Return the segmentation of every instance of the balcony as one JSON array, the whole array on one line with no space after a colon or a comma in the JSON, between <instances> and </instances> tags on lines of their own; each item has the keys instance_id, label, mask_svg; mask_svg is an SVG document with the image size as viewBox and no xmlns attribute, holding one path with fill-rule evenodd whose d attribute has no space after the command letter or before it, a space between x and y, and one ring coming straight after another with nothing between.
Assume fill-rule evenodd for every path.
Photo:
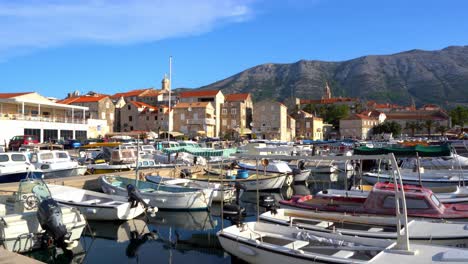
<instances>
[{"instance_id":1,"label":"balcony","mask_svg":"<svg viewBox=\"0 0 468 264\"><path fill-rule=\"evenodd\" d=\"M5 120L12 120L31 121L44 122L65 123L86 124L86 120L83 120L83 118L75 118L59 116L42 116L26 115L24 116L20 114L0 114L0 119Z\"/></svg>"},{"instance_id":2,"label":"balcony","mask_svg":"<svg viewBox=\"0 0 468 264\"><path fill-rule=\"evenodd\" d=\"M216 125L216 123L215 119L211 118L203 118L201 119L187 119L187 125Z\"/></svg>"}]
</instances>

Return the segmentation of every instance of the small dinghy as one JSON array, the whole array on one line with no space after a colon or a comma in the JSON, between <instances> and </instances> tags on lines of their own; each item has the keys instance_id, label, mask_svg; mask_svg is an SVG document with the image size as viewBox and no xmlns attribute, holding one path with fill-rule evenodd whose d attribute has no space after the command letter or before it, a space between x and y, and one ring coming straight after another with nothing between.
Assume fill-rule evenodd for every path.
<instances>
[{"instance_id":1,"label":"small dinghy","mask_svg":"<svg viewBox=\"0 0 468 264\"><path fill-rule=\"evenodd\" d=\"M69 249L76 247L86 224L85 218L76 208L61 207L51 196L46 184L41 179L27 178L20 181L18 190L14 195L8 196L2 196L0 200L0 245L9 251L18 252L26 252L46 246L43 241L53 241L56 246Z\"/></svg>"},{"instance_id":2,"label":"small dinghy","mask_svg":"<svg viewBox=\"0 0 468 264\"><path fill-rule=\"evenodd\" d=\"M285 226L296 226L303 229L323 232L328 233L338 232L345 235L373 238L397 240L397 235L396 224L397 220L395 217L389 216L382 217L378 216L343 214L338 213L318 212L289 209L276 209L276 212L269 211L260 215L260 219L265 222L279 224ZM409 230L409 239L415 242L429 244L433 244L466 248L468 245L468 231L465 223L441 223L418 220L412 220L408 222Z\"/></svg>"},{"instance_id":3,"label":"small dinghy","mask_svg":"<svg viewBox=\"0 0 468 264\"><path fill-rule=\"evenodd\" d=\"M119 220L127 220L132 219L142 214L146 210L145 205L149 202L148 198L142 201L128 201L128 199L122 196L112 195L71 187L58 185L48 185L48 186L53 198L61 204L67 206L78 208L82 214L84 214L87 220L106 220L110 221ZM149 208L152 212L157 211L157 208Z\"/></svg>"},{"instance_id":4,"label":"small dinghy","mask_svg":"<svg viewBox=\"0 0 468 264\"><path fill-rule=\"evenodd\" d=\"M213 189L213 202L221 202L223 198L225 202L233 199L235 191L233 187L228 186L224 186L224 188L221 188L222 185L219 183L209 182L205 182L199 181L197 182L190 179L178 178L170 178L158 176L153 176L147 175L145 177L146 181L151 182L157 184L163 184L169 186L194 188L203 189Z\"/></svg>"},{"instance_id":5,"label":"small dinghy","mask_svg":"<svg viewBox=\"0 0 468 264\"><path fill-rule=\"evenodd\" d=\"M229 174L230 170L225 171L227 175L223 172L212 174L213 170L205 170L209 174L201 175L195 174L190 179L198 183L221 183L234 185L237 183L241 185L243 189L248 191L259 190L265 190L280 189L285 183L287 178L292 175L281 174L277 173L273 174L259 174L258 177L255 173L251 174L246 171L239 173ZM222 171L220 170L214 170L217 171Z\"/></svg>"},{"instance_id":6,"label":"small dinghy","mask_svg":"<svg viewBox=\"0 0 468 264\"><path fill-rule=\"evenodd\" d=\"M228 227L216 233L224 250L248 263L268 264L273 263L293 263L297 264L308 263L423 263L468 263L468 251L464 249L445 247L430 245L411 244L411 248L407 250L403 249L401 245L391 240L383 239L377 239L349 236L338 233L327 233L290 227L258 222L250 222Z\"/></svg>"},{"instance_id":7,"label":"small dinghy","mask_svg":"<svg viewBox=\"0 0 468 264\"><path fill-rule=\"evenodd\" d=\"M201 189L182 187L167 186L159 184L155 184L150 182L140 181L118 176L105 175L100 177L100 182L102 190L106 193L124 196L128 195L127 190L127 186L131 184L138 188L141 195L144 199L150 199L149 204L160 209L179 210L204 210L211 206L213 195L213 189Z\"/></svg>"}]
</instances>

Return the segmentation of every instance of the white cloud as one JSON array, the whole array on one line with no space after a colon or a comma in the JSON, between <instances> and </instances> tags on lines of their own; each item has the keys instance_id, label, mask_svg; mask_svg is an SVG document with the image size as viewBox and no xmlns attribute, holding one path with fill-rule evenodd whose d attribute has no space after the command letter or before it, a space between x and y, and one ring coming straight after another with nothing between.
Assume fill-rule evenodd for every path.
<instances>
[{"instance_id":1,"label":"white cloud","mask_svg":"<svg viewBox=\"0 0 468 264\"><path fill-rule=\"evenodd\" d=\"M155 41L175 37L199 34L212 30L214 27L223 23L238 22L248 19L251 14L251 1L219 0L137 0L130 1L122 0L84 0L80 1L56 0L0 0L0 57L17 53L22 53L37 49L64 45L70 43L85 43L126 44Z\"/></svg>"}]
</instances>

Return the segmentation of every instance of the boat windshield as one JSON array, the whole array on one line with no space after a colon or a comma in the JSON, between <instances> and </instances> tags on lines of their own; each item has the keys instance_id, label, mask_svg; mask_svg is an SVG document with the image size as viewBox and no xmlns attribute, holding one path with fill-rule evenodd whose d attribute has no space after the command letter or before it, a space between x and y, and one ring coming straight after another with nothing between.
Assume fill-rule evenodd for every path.
<instances>
[{"instance_id":1,"label":"boat windshield","mask_svg":"<svg viewBox=\"0 0 468 264\"><path fill-rule=\"evenodd\" d=\"M433 201L437 208L438 207L439 207L441 203L437 197L433 194L431 196L431 200Z\"/></svg>"},{"instance_id":2,"label":"boat windshield","mask_svg":"<svg viewBox=\"0 0 468 264\"><path fill-rule=\"evenodd\" d=\"M51 195L49 190L47 186L42 180L43 179L32 179L28 178L20 181L19 187L17 195L19 199L23 199L25 195L28 196L32 193L33 194L41 201L45 199L51 198Z\"/></svg>"}]
</instances>

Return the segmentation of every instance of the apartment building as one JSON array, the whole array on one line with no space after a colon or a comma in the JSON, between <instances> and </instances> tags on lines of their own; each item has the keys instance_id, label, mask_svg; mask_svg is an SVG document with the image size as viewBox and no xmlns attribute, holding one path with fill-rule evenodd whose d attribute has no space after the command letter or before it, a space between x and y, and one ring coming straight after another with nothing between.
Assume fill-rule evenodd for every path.
<instances>
[{"instance_id":1,"label":"apartment building","mask_svg":"<svg viewBox=\"0 0 468 264\"><path fill-rule=\"evenodd\" d=\"M254 104L253 120L252 133L258 138L274 140L289 141L294 139L291 137L292 133L288 130L291 130L291 121L288 127L288 109L284 104L277 102L266 100Z\"/></svg>"},{"instance_id":2,"label":"apartment building","mask_svg":"<svg viewBox=\"0 0 468 264\"><path fill-rule=\"evenodd\" d=\"M242 94L229 94L225 96L225 101L222 105L221 110L221 136L243 135L251 134L251 124L253 120L253 105L252 98L250 93L246 93Z\"/></svg>"},{"instance_id":3,"label":"apartment building","mask_svg":"<svg viewBox=\"0 0 468 264\"><path fill-rule=\"evenodd\" d=\"M198 90L196 91L191 91L181 92L179 95L179 101L185 103L207 102L211 102L215 110L214 115L211 117L215 119L215 128L214 137L219 137L221 129L221 117L220 119L222 105L225 100L225 98L222 92L218 90ZM175 119L174 122L175 125Z\"/></svg>"},{"instance_id":4,"label":"apartment building","mask_svg":"<svg viewBox=\"0 0 468 264\"><path fill-rule=\"evenodd\" d=\"M371 138L371 133L373 127L379 124L379 119L376 117L370 116L363 114L353 114L348 117L340 120L340 134L342 138L351 138L365 140Z\"/></svg>"},{"instance_id":5,"label":"apartment building","mask_svg":"<svg viewBox=\"0 0 468 264\"><path fill-rule=\"evenodd\" d=\"M323 140L323 119L315 116L309 113L302 110L300 110L296 113L291 114L296 120L296 124L295 128L296 132L296 136L304 139L319 140Z\"/></svg>"},{"instance_id":6,"label":"apartment building","mask_svg":"<svg viewBox=\"0 0 468 264\"><path fill-rule=\"evenodd\" d=\"M157 132L158 136L162 131L168 131L169 112L169 108L166 106L159 106L157 107L146 107L139 113L138 117L138 121L135 130L144 131L150 131Z\"/></svg>"},{"instance_id":7,"label":"apartment building","mask_svg":"<svg viewBox=\"0 0 468 264\"><path fill-rule=\"evenodd\" d=\"M213 102L179 102L173 109L173 131L180 132L191 138L196 136L209 137L214 137L216 132L216 125L215 112L216 110L212 103Z\"/></svg>"}]
</instances>

